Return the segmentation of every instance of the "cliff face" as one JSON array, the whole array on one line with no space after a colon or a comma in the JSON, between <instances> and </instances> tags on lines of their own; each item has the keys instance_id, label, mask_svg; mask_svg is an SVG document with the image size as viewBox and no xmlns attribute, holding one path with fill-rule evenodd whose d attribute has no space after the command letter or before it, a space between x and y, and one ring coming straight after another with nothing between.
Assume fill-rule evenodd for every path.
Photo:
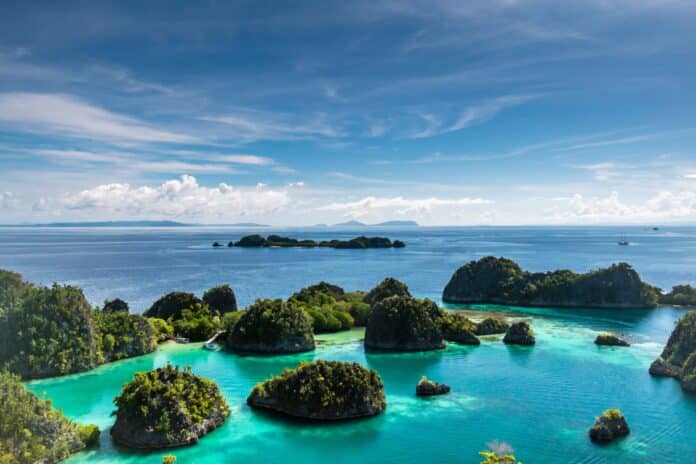
<instances>
[{"instance_id":1,"label":"cliff face","mask_svg":"<svg viewBox=\"0 0 696 464\"><path fill-rule=\"evenodd\" d=\"M382 382L375 370L369 370L356 363L320 360L310 363L303 363L293 370L287 369L281 374L255 386L246 402L253 407L268 409L295 417L319 420L343 420L376 415L383 411L386 406L386 399Z\"/></svg>"},{"instance_id":2,"label":"cliff face","mask_svg":"<svg viewBox=\"0 0 696 464\"><path fill-rule=\"evenodd\" d=\"M680 380L684 390L689 391L696 392L696 311L690 311L685 316L680 319L672 333L660 357L653 362L649 370L650 374L657 376L667 376L676 378Z\"/></svg>"},{"instance_id":3,"label":"cliff face","mask_svg":"<svg viewBox=\"0 0 696 464\"><path fill-rule=\"evenodd\" d=\"M487 257L469 263L459 268L453 275L443 292L443 301L451 303L484 303L529 306L586 307L609 308L638 308L653 307L657 304L658 294L654 288L642 282L636 271L627 264L623 263L613 265L608 268L582 274L578 274L568 270L562 270L544 273L530 273L523 270L514 262L504 258Z\"/></svg>"},{"instance_id":4,"label":"cliff face","mask_svg":"<svg viewBox=\"0 0 696 464\"><path fill-rule=\"evenodd\" d=\"M393 296L378 302L374 307L367 323L365 337L365 347L369 349L401 351L420 351L440 349L445 347L443 334L439 325L440 311L436 304L429 300L418 300L413 298Z\"/></svg>"}]
</instances>

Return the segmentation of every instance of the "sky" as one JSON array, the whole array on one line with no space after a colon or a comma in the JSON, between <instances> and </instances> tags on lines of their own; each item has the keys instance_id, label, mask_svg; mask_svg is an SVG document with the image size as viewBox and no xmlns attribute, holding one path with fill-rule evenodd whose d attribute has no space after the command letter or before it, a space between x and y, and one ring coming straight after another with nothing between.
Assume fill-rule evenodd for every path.
<instances>
[{"instance_id":1,"label":"sky","mask_svg":"<svg viewBox=\"0 0 696 464\"><path fill-rule=\"evenodd\" d=\"M508 0L351 1L51 2L1 0L0 5L0 223L156 219L215 224L254 222L283 226L360 221L415 220L424 225L649 224L696 224L696 2L675 0L580 0L571 2Z\"/></svg>"}]
</instances>

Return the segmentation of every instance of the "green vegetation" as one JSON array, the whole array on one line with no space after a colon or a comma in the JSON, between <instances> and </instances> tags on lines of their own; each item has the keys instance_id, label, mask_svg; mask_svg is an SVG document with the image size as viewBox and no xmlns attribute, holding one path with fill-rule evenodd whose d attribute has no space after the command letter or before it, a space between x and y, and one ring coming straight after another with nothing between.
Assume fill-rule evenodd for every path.
<instances>
[{"instance_id":1,"label":"green vegetation","mask_svg":"<svg viewBox=\"0 0 696 464\"><path fill-rule=\"evenodd\" d=\"M233 327L226 340L227 346L233 350L245 352L278 353L293 353L313 350L315 346L312 328L308 317L304 310L285 303L281 300L260 299L249 307Z\"/></svg>"},{"instance_id":2,"label":"green vegetation","mask_svg":"<svg viewBox=\"0 0 696 464\"><path fill-rule=\"evenodd\" d=\"M592 441L605 443L627 435L630 433L630 429L621 411L617 409L607 409L600 417L596 418L595 423L589 430L589 434Z\"/></svg>"},{"instance_id":3,"label":"green vegetation","mask_svg":"<svg viewBox=\"0 0 696 464\"><path fill-rule=\"evenodd\" d=\"M222 326L226 333L230 334L234 326L241 318L245 313L244 309L240 311L237 311L224 314L222 320Z\"/></svg>"},{"instance_id":4,"label":"green vegetation","mask_svg":"<svg viewBox=\"0 0 696 464\"><path fill-rule=\"evenodd\" d=\"M319 333L335 332L349 329L356 325L365 325L370 309L369 305L362 301L363 294L358 292L346 293L341 287L325 282L320 283L304 288L290 297L287 302L289 306L304 310L310 318L314 332Z\"/></svg>"},{"instance_id":5,"label":"green vegetation","mask_svg":"<svg viewBox=\"0 0 696 464\"><path fill-rule=\"evenodd\" d=\"M220 317L217 312L213 312L206 304L197 303L191 307L182 310L177 318L170 318L169 322L173 328L176 335L188 338L192 341L204 341L213 336L216 332L222 328L222 323Z\"/></svg>"},{"instance_id":6,"label":"green vegetation","mask_svg":"<svg viewBox=\"0 0 696 464\"><path fill-rule=\"evenodd\" d=\"M498 334L505 333L509 329L510 325L504 320L500 318L494 317L489 317L478 323L476 326L475 334L479 336Z\"/></svg>"},{"instance_id":7,"label":"green vegetation","mask_svg":"<svg viewBox=\"0 0 696 464\"><path fill-rule=\"evenodd\" d=\"M174 328L166 321L162 319L158 318L146 318L152 327L155 337L157 343L161 343L172 338L174 334Z\"/></svg>"},{"instance_id":8,"label":"green vegetation","mask_svg":"<svg viewBox=\"0 0 696 464\"><path fill-rule=\"evenodd\" d=\"M416 396L429 396L440 395L445 394L450 392L450 386L430 380L423 374L416 387Z\"/></svg>"},{"instance_id":9,"label":"green vegetation","mask_svg":"<svg viewBox=\"0 0 696 464\"><path fill-rule=\"evenodd\" d=\"M229 285L225 284L214 287L206 291L203 295L202 301L209 306L212 310L217 311L220 315L230 312L237 311L237 306L236 297Z\"/></svg>"},{"instance_id":10,"label":"green vegetation","mask_svg":"<svg viewBox=\"0 0 696 464\"><path fill-rule=\"evenodd\" d=\"M474 345L480 344L480 340L476 337L477 325L462 314L449 312L441 310L440 316L437 322L441 330L445 340L461 344Z\"/></svg>"},{"instance_id":11,"label":"green vegetation","mask_svg":"<svg viewBox=\"0 0 696 464\"><path fill-rule=\"evenodd\" d=\"M387 248L402 248L406 245L401 241L397 240L393 242L388 238L384 237L372 237L360 236L346 241L342 240L334 240L317 242L313 240L300 240L292 238L275 235L270 235L265 238L257 234L242 237L239 241L234 243L234 246L243 247L304 247L308 248L321 247L327 248L350 249Z\"/></svg>"},{"instance_id":12,"label":"green vegetation","mask_svg":"<svg viewBox=\"0 0 696 464\"><path fill-rule=\"evenodd\" d=\"M444 339L439 324L441 314L439 309L435 303L427 299L419 300L414 298L402 296L393 296L380 301L374 306L366 328L365 339L365 347L369 349L403 351L421 351L445 348Z\"/></svg>"},{"instance_id":13,"label":"green vegetation","mask_svg":"<svg viewBox=\"0 0 696 464\"><path fill-rule=\"evenodd\" d=\"M462 266L455 272L443 292L443 301L454 303L486 303L528 306L597 307L622 307L631 308L654 307L658 302L658 290L642 281L637 273L626 263L615 264L605 269L601 269L583 274L578 274L568 270L561 270L543 273L531 273L523 270L514 262L508 259L489 256Z\"/></svg>"},{"instance_id":14,"label":"green vegetation","mask_svg":"<svg viewBox=\"0 0 696 464\"><path fill-rule=\"evenodd\" d=\"M102 309L103 312L124 312L129 313L129 307L128 303L123 300L119 298L116 298L112 300L105 300Z\"/></svg>"},{"instance_id":15,"label":"green vegetation","mask_svg":"<svg viewBox=\"0 0 696 464\"><path fill-rule=\"evenodd\" d=\"M411 297L408 287L403 283L393 278L386 278L366 294L364 298L364 302L372 306L387 298L394 296L403 297Z\"/></svg>"},{"instance_id":16,"label":"green vegetation","mask_svg":"<svg viewBox=\"0 0 696 464\"><path fill-rule=\"evenodd\" d=\"M0 463L14 464L53 463L65 459L71 454L98 443L99 431L95 425L80 425L69 420L59 411L53 408L50 401L41 400L23 387L18 376L0 371L0 402L2 409L0 416Z\"/></svg>"},{"instance_id":17,"label":"green vegetation","mask_svg":"<svg viewBox=\"0 0 696 464\"><path fill-rule=\"evenodd\" d=\"M696 391L696 383L692 377L696 372L696 311L690 311L678 321L676 326L669 338L667 344L659 358L654 361L650 367L650 374L658 376L666 376L673 377L680 380L682 388L686 391Z\"/></svg>"},{"instance_id":18,"label":"green vegetation","mask_svg":"<svg viewBox=\"0 0 696 464\"><path fill-rule=\"evenodd\" d=\"M167 320L171 318L179 318L182 310L193 307L195 304L203 302L192 293L180 292L171 292L156 300L149 309L144 312L144 315L148 317L155 317Z\"/></svg>"},{"instance_id":19,"label":"green vegetation","mask_svg":"<svg viewBox=\"0 0 696 464\"><path fill-rule=\"evenodd\" d=\"M631 346L627 342L621 339L613 333L602 332L598 334L595 340L595 344L599 345L612 346Z\"/></svg>"},{"instance_id":20,"label":"green vegetation","mask_svg":"<svg viewBox=\"0 0 696 464\"><path fill-rule=\"evenodd\" d=\"M140 315L130 315L124 310L102 311L92 309L80 289L69 286L36 287L22 280L18 274L0 270L0 334L0 368L5 368L27 379L48 377L86 371L106 362L147 353L154 350L158 337L152 323Z\"/></svg>"},{"instance_id":21,"label":"green vegetation","mask_svg":"<svg viewBox=\"0 0 696 464\"><path fill-rule=\"evenodd\" d=\"M505 442L494 441L487 444L489 450L479 452L479 455L486 459L479 464L515 464L516 460L513 448ZM521 462L517 462L516 464L522 464Z\"/></svg>"},{"instance_id":22,"label":"green vegetation","mask_svg":"<svg viewBox=\"0 0 696 464\"><path fill-rule=\"evenodd\" d=\"M386 399L382 382L378 374L356 363L318 360L310 363L300 363L296 369L286 369L279 375L255 386L246 401L250 406L269 409L296 417L323 420L338 420L376 415L383 411L386 406Z\"/></svg>"},{"instance_id":23,"label":"green vegetation","mask_svg":"<svg viewBox=\"0 0 696 464\"><path fill-rule=\"evenodd\" d=\"M96 310L93 315L97 325L98 345L105 361L109 362L141 355L154 351L157 345L157 336L151 323L145 317L138 315L131 315L126 312L106 312Z\"/></svg>"},{"instance_id":24,"label":"green vegetation","mask_svg":"<svg viewBox=\"0 0 696 464\"><path fill-rule=\"evenodd\" d=\"M175 455L166 455L164 456L163 457L162 464L173 464L175 463L177 459Z\"/></svg>"},{"instance_id":25,"label":"green vegetation","mask_svg":"<svg viewBox=\"0 0 696 464\"><path fill-rule=\"evenodd\" d=\"M524 321L520 321L512 324L504 336L503 341L505 344L524 345L535 345L535 335L528 322Z\"/></svg>"},{"instance_id":26,"label":"green vegetation","mask_svg":"<svg viewBox=\"0 0 696 464\"><path fill-rule=\"evenodd\" d=\"M696 306L696 288L689 285L678 285L673 287L669 293L660 296L659 301L661 304L683 306Z\"/></svg>"},{"instance_id":27,"label":"green vegetation","mask_svg":"<svg viewBox=\"0 0 696 464\"><path fill-rule=\"evenodd\" d=\"M137 448L162 448L196 443L201 436L222 424L230 413L227 403L215 383L192 373L189 367L182 369L168 365L152 371L137 373L132 381L124 386L121 394L114 399L116 420L111 432L114 441L122 445Z\"/></svg>"}]
</instances>

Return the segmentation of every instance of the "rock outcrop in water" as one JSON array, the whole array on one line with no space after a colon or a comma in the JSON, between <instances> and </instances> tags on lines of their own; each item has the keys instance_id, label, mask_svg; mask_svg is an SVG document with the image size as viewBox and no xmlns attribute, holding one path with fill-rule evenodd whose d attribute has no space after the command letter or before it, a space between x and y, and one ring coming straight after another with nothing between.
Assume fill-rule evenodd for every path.
<instances>
[{"instance_id":1,"label":"rock outcrop in water","mask_svg":"<svg viewBox=\"0 0 696 464\"><path fill-rule=\"evenodd\" d=\"M247 403L252 407L267 409L295 417L318 420L329 421L352 419L377 415L383 411L386 406L386 399L382 382L376 371L368 369L356 363L318 360L310 363L301 363L295 370L286 369L282 374L256 385L247 399Z\"/></svg>"},{"instance_id":2,"label":"rock outcrop in water","mask_svg":"<svg viewBox=\"0 0 696 464\"><path fill-rule=\"evenodd\" d=\"M602 416L598 417L589 432L590 439L595 442L606 443L627 435L630 433L630 429L622 413L617 409L612 409L604 412Z\"/></svg>"},{"instance_id":3,"label":"rock outcrop in water","mask_svg":"<svg viewBox=\"0 0 696 464\"><path fill-rule=\"evenodd\" d=\"M416 389L416 396L432 396L446 394L450 392L450 388L448 385L440 383L430 380L425 376L423 376L418 383Z\"/></svg>"},{"instance_id":4,"label":"rock outcrop in water","mask_svg":"<svg viewBox=\"0 0 696 464\"><path fill-rule=\"evenodd\" d=\"M199 438L221 425L230 414L229 408L215 383L191 373L190 367L183 370L170 365L151 371L137 373L132 381L124 386L122 393L113 400L117 407L115 412L116 420L111 430L112 439L120 445L141 449L153 449L183 446L197 443Z\"/></svg>"},{"instance_id":5,"label":"rock outcrop in water","mask_svg":"<svg viewBox=\"0 0 696 464\"><path fill-rule=\"evenodd\" d=\"M480 341L475 334L476 328L476 324L467 318L463 314L448 312L441 310L439 318L437 322L441 330L446 341L467 345L479 345Z\"/></svg>"},{"instance_id":6,"label":"rock outcrop in water","mask_svg":"<svg viewBox=\"0 0 696 464\"><path fill-rule=\"evenodd\" d=\"M692 392L696 392L696 311L690 311L679 320L668 341L660 357L653 362L649 369L650 374L657 376L666 376L673 377L680 380L682 388L686 391Z\"/></svg>"},{"instance_id":7,"label":"rock outcrop in water","mask_svg":"<svg viewBox=\"0 0 696 464\"><path fill-rule=\"evenodd\" d=\"M275 235L270 235L265 238L257 234L242 237L239 241L234 242L234 246L241 247L293 247L310 248L319 247L326 248L349 249L388 248L401 248L405 247L405 243L399 240L392 242L389 238L383 237L373 237L359 236L349 240L341 240L317 241L305 239L300 240L292 238Z\"/></svg>"},{"instance_id":8,"label":"rock outcrop in water","mask_svg":"<svg viewBox=\"0 0 696 464\"><path fill-rule=\"evenodd\" d=\"M367 293L364 298L365 302L370 305L374 305L382 300L392 296L405 297L411 297L408 287L402 282L389 276L381 282Z\"/></svg>"},{"instance_id":9,"label":"rock outcrop in water","mask_svg":"<svg viewBox=\"0 0 696 464\"><path fill-rule=\"evenodd\" d=\"M524 321L520 321L512 324L506 333L503 341L505 344L524 345L535 345L535 336L528 322Z\"/></svg>"},{"instance_id":10,"label":"rock outcrop in water","mask_svg":"<svg viewBox=\"0 0 696 464\"><path fill-rule=\"evenodd\" d=\"M287 304L279 299L260 299L249 307L234 326L229 334L226 342L228 347L235 351L275 354L304 352L313 350L315 346L314 337L311 324L305 312L301 309Z\"/></svg>"},{"instance_id":11,"label":"rock outcrop in water","mask_svg":"<svg viewBox=\"0 0 696 464\"><path fill-rule=\"evenodd\" d=\"M366 327L364 344L366 349L396 351L423 351L441 349L445 347L444 338L439 325L440 311L436 304L428 299L420 300L409 297L392 296L378 302L373 308Z\"/></svg>"},{"instance_id":12,"label":"rock outcrop in water","mask_svg":"<svg viewBox=\"0 0 696 464\"><path fill-rule=\"evenodd\" d=\"M658 293L655 288L641 281L640 277L630 265L623 263L583 274L578 274L568 270L561 270L543 273L531 273L523 270L514 262L508 259L489 256L469 263L459 268L453 275L443 292L443 301L450 303L484 303L527 306L581 307L602 308L646 308L655 307L658 301Z\"/></svg>"},{"instance_id":13,"label":"rock outcrop in water","mask_svg":"<svg viewBox=\"0 0 696 464\"><path fill-rule=\"evenodd\" d=\"M626 347L630 346L630 344L616 335L612 333L599 333L595 340L595 345L610 346L619 346Z\"/></svg>"},{"instance_id":14,"label":"rock outcrop in water","mask_svg":"<svg viewBox=\"0 0 696 464\"><path fill-rule=\"evenodd\" d=\"M489 335L502 334L506 333L510 326L506 321L500 318L491 318L489 317L480 322L476 326L476 335L481 336Z\"/></svg>"}]
</instances>

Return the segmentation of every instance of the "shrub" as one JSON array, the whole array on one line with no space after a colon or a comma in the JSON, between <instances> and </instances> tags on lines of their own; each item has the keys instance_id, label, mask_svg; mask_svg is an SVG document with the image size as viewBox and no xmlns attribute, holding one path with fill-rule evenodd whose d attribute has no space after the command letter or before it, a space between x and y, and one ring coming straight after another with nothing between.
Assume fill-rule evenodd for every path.
<instances>
[{"instance_id":1,"label":"shrub","mask_svg":"<svg viewBox=\"0 0 696 464\"><path fill-rule=\"evenodd\" d=\"M364 302L372 306L389 297L395 296L402 297L410 297L411 295L407 286L403 283L393 278L390 277L385 279L364 296Z\"/></svg>"},{"instance_id":2,"label":"shrub","mask_svg":"<svg viewBox=\"0 0 696 464\"><path fill-rule=\"evenodd\" d=\"M177 335L191 339L193 341L205 341L214 335L222 326L219 316L215 313L211 312L207 305L198 303L190 308L182 310L180 317L177 319L170 319L169 322Z\"/></svg>"},{"instance_id":3,"label":"shrub","mask_svg":"<svg viewBox=\"0 0 696 464\"><path fill-rule=\"evenodd\" d=\"M152 327L157 343L163 342L172 338L174 334L174 329L168 322L163 319L157 318L146 318Z\"/></svg>"}]
</instances>

